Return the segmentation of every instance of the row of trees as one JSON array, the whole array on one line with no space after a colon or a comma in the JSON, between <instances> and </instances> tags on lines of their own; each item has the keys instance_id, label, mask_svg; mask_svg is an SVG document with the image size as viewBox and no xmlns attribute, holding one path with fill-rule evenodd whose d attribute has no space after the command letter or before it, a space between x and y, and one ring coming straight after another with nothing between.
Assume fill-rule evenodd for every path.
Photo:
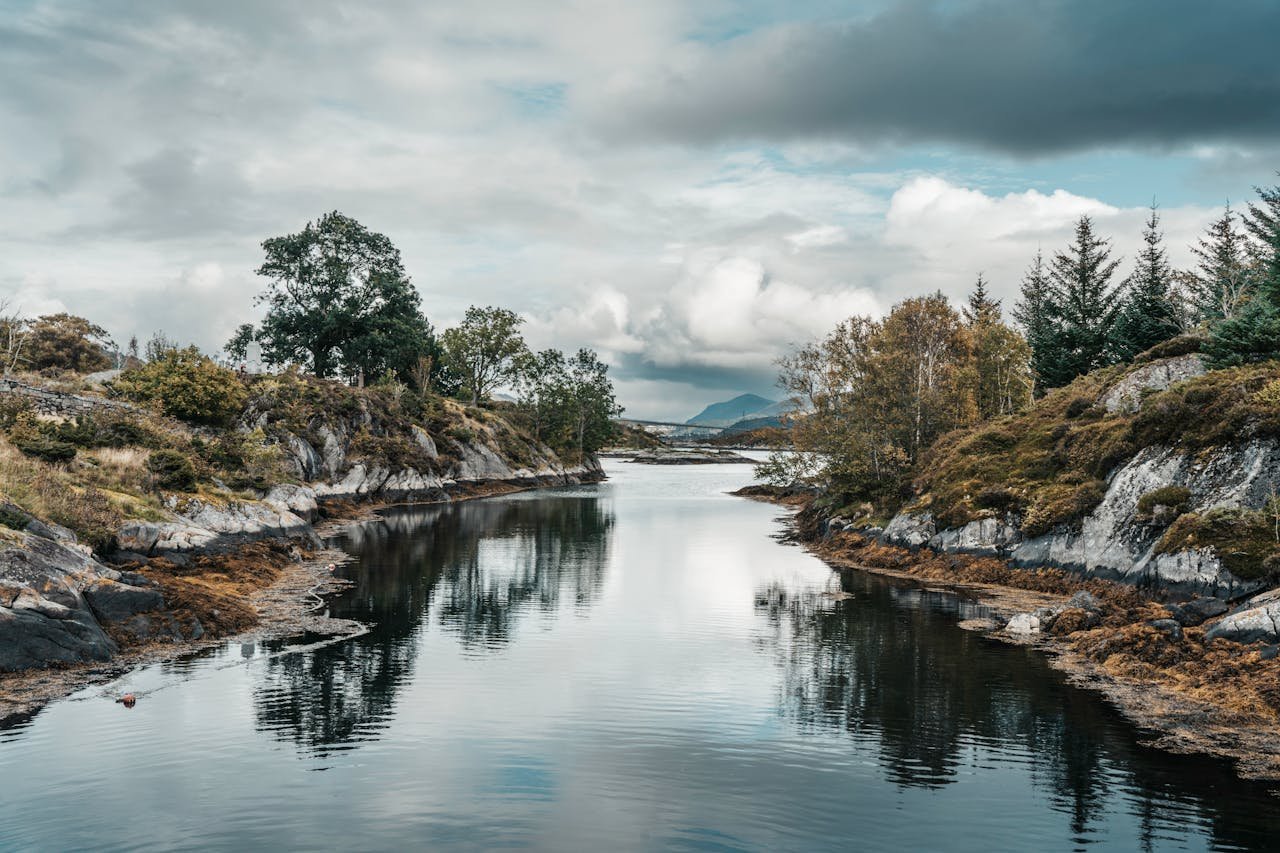
<instances>
[{"instance_id":1,"label":"row of trees","mask_svg":"<svg viewBox=\"0 0 1280 853\"><path fill-rule=\"evenodd\" d=\"M512 311L497 307L470 307L459 325L438 335L419 307L420 297L407 274L399 251L386 236L370 231L355 220L335 211L306 226L301 232L264 241L266 259L256 272L270 281L258 300L267 310L260 325L243 324L224 348L233 361L245 361L251 344L260 345L263 362L270 366L299 365L320 378L341 377L362 384L367 380L400 382L420 391L460 397L474 405L488 399L501 386L519 390L519 406L537 437L559 450L592 451L599 448L611 433L610 419L620 413L606 367L592 350L583 349L571 358L556 350L531 353L520 334L522 319Z\"/></svg>"},{"instance_id":2,"label":"row of trees","mask_svg":"<svg viewBox=\"0 0 1280 853\"><path fill-rule=\"evenodd\" d=\"M106 369L115 365L119 356L114 343L106 330L81 317L60 313L29 319L10 309L8 302L0 302L0 361L5 375L25 371L66 371L85 373Z\"/></svg>"},{"instance_id":3,"label":"row of trees","mask_svg":"<svg viewBox=\"0 0 1280 853\"><path fill-rule=\"evenodd\" d=\"M1013 311L1032 349L1032 367L1040 390L1059 387L1098 367L1129 361L1141 352L1182 333L1205 337L1204 351L1213 367L1272 359L1280 355L1280 188L1258 189L1260 198L1240 216L1228 207L1192 249L1197 262L1194 270L1173 270L1163 243L1158 211L1153 207L1143 235L1144 243L1131 273L1121 281L1113 281L1121 262L1112 258L1110 242L1097 234L1090 217L1078 220L1072 244L1046 262L1038 253L1022 281L1021 298Z\"/></svg>"},{"instance_id":4,"label":"row of trees","mask_svg":"<svg viewBox=\"0 0 1280 853\"><path fill-rule=\"evenodd\" d=\"M941 293L908 299L895 306L882 321L859 315L842 322L825 338L782 359L779 384L801 403L807 414L796 419L792 435L797 455L776 455L762 473L772 480L787 481L816 474L819 467L852 497L873 500L896 486L922 451L944 432L987 418L1018 411L1030 404L1033 382L1029 367L1030 351L1024 338L1002 321L1000 303L990 297L985 280L980 277L962 313L955 310Z\"/></svg>"},{"instance_id":5,"label":"row of trees","mask_svg":"<svg viewBox=\"0 0 1280 853\"><path fill-rule=\"evenodd\" d=\"M922 452L944 432L1027 407L1033 397L1097 368L1126 361L1180 334L1197 336L1211 366L1219 367L1280 358L1280 189L1263 190L1242 216L1228 208L1193 249L1197 267L1189 271L1173 270L1164 247L1158 211L1153 207L1144 232L1144 244L1128 277L1115 281L1120 264L1087 215L1077 222L1071 244L1048 260L1038 253L1025 276L1013 315L1021 333L1003 322L999 303L991 298L982 275L962 311L956 311L940 293L901 301L882 321L857 315L841 323L827 337L780 360L780 383L809 413L795 419L793 438L798 454L773 457L760 473L779 483L822 474L850 498L876 500L897 489Z\"/></svg>"}]
</instances>

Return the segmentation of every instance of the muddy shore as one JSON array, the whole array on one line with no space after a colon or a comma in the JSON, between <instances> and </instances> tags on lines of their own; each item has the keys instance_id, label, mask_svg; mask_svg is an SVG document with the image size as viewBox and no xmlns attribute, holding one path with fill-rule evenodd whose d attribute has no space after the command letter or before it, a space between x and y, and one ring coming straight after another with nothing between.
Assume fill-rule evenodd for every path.
<instances>
[{"instance_id":1,"label":"muddy shore","mask_svg":"<svg viewBox=\"0 0 1280 853\"><path fill-rule=\"evenodd\" d=\"M885 546L850 530L819 536L800 521L799 510L810 502L807 496L777 497L749 487L738 495L790 507L788 538L842 572L868 572L962 595L991 609L993 619L962 622L959 627L981 633L993 641L1032 647L1045 654L1051 666L1064 673L1070 683L1096 692L1148 735L1144 744L1178 754L1203 754L1231 760L1242 779L1280 782L1280 658L1268 657L1262 644L1243 645L1224 640L1205 641L1206 626L1186 628L1174 639L1150 623L1170 617L1164 604L1132 587L1054 569L1015 569L999 560ZM1012 616L1041 608L1066 606L1072 595L1084 591L1101 601L1101 625L1073 630L1069 623L1057 632L1021 634L1004 630Z\"/></svg>"},{"instance_id":2,"label":"muddy shore","mask_svg":"<svg viewBox=\"0 0 1280 853\"><path fill-rule=\"evenodd\" d=\"M343 551L328 548L304 552L286 540L261 540L222 554L192 554L206 573L236 580L232 594L238 589L234 610L247 615L238 626L231 613L208 610L218 601L191 601L193 615L211 622L225 621L237 629L229 631L211 631L201 640L123 645L112 661L0 673L0 726L37 712L43 706L93 686L104 684L138 667L172 660L231 643L249 643L307 635L338 643L366 632L369 626L359 622L329 617L325 611L326 598L351 584L328 569L331 563L340 567L351 558ZM314 530L321 539L330 539L351 526L378 520L381 510L408 504L400 502L364 503L341 501L325 505L326 516L315 523ZM450 501L418 501L417 505L475 500L545 487L496 481L459 484L450 491ZM184 596L178 588L166 584L164 560L156 560L156 571L147 571L169 595ZM103 696L104 703L116 698Z\"/></svg>"}]
</instances>

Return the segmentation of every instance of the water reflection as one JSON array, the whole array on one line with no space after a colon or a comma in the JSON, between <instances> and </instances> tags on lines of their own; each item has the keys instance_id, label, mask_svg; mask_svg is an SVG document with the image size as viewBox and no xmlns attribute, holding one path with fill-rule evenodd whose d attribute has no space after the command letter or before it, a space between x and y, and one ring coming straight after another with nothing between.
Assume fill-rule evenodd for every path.
<instances>
[{"instance_id":1,"label":"water reflection","mask_svg":"<svg viewBox=\"0 0 1280 853\"><path fill-rule=\"evenodd\" d=\"M1187 792L1188 774L1207 791L1219 786L1265 799L1265 788L1240 781L1223 762L1175 757L1142 749L1133 731L1097 697L1066 685L1033 651L1008 647L955 628L957 620L985 615L983 608L946 592L932 592L859 573L843 573L840 588L854 597L838 601L815 590L794 591L773 583L756 591L756 609L766 626L758 646L774 656L783 675L779 693L779 710L796 725L810 730L842 731L860 743L872 743L887 780L902 787L939 788L969 777L983 749L998 748L1002 763L1026 765L1033 785L1047 795L1055 810L1067 815L1073 842L1083 845L1119 806L1137 818L1140 848L1154 850L1159 840L1183 839L1188 826L1203 824L1226 848L1250 847L1280 828L1274 813L1261 829L1255 815L1214 809L1212 799Z\"/></svg>"},{"instance_id":2,"label":"water reflection","mask_svg":"<svg viewBox=\"0 0 1280 853\"><path fill-rule=\"evenodd\" d=\"M271 658L254 692L257 725L322 757L378 736L388 725L398 693L411 681L427 620L435 620L472 652L493 653L511 641L519 618L533 613L554 614L563 606L587 608L598 596L608 561L613 515L606 502L593 498L543 496L536 500L516 498L388 510L382 520L353 528L336 543L357 559L343 571L356 585L331 603L332 614L372 624L371 632L350 642L302 653Z\"/></svg>"}]
</instances>

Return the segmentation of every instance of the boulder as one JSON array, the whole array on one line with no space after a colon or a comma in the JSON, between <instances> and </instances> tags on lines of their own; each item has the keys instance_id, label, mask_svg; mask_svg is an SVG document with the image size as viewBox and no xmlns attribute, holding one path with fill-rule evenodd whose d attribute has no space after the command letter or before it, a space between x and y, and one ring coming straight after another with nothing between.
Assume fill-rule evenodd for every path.
<instances>
[{"instance_id":1,"label":"boulder","mask_svg":"<svg viewBox=\"0 0 1280 853\"><path fill-rule=\"evenodd\" d=\"M154 588L135 586L103 578L90 583L83 591L85 597L100 622L121 622L137 614L161 610L165 604L162 594Z\"/></svg>"},{"instance_id":2,"label":"boulder","mask_svg":"<svg viewBox=\"0 0 1280 853\"><path fill-rule=\"evenodd\" d=\"M1210 629L1206 635L1207 639L1226 639L1241 643L1249 643L1260 641L1271 643L1280 642L1280 599L1272 599L1261 604L1229 614Z\"/></svg>"},{"instance_id":3,"label":"boulder","mask_svg":"<svg viewBox=\"0 0 1280 853\"><path fill-rule=\"evenodd\" d=\"M1185 627L1197 626L1210 619L1226 613L1229 608L1224 600L1213 597L1198 597L1190 601L1169 606L1173 618Z\"/></svg>"},{"instance_id":4,"label":"boulder","mask_svg":"<svg viewBox=\"0 0 1280 853\"><path fill-rule=\"evenodd\" d=\"M1174 641L1180 641L1183 637L1183 632L1181 624L1174 619L1158 619L1148 622L1150 626L1160 631Z\"/></svg>"},{"instance_id":5,"label":"boulder","mask_svg":"<svg viewBox=\"0 0 1280 853\"><path fill-rule=\"evenodd\" d=\"M1041 621L1039 617L1032 613L1018 613L1007 624L1005 630L1009 633L1013 634L1026 635L1037 634L1041 632Z\"/></svg>"}]
</instances>

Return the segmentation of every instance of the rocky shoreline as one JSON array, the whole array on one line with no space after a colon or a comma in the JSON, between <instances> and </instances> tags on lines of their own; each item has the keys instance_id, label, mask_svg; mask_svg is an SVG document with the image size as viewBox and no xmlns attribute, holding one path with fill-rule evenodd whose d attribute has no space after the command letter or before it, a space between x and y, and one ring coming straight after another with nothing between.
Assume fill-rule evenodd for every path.
<instances>
[{"instance_id":1,"label":"rocky shoreline","mask_svg":"<svg viewBox=\"0 0 1280 853\"><path fill-rule=\"evenodd\" d=\"M248 540L231 547L224 541L205 547L198 546L183 552L182 561L205 560L215 563L261 559L260 547L287 548L292 556L269 582L243 596L239 603L252 615L252 624L234 633L163 634L142 640L123 636L109 624L106 632L122 641L107 659L57 663L47 666L0 672L0 726L32 714L45 705L89 687L111 681L140 666L176 659L229 643L256 642L308 634L336 643L365 633L369 626L355 621L331 618L322 611L326 598L351 584L329 570L331 565L340 566L350 558L343 551L319 546L320 541L332 538L350 526L377 520L381 510L401 505L466 501L561 485L565 480L516 479L465 481L451 484L443 493L427 500L401 501L326 502L327 515L313 525L306 522L306 538L313 547L304 551L297 547L298 534ZM142 572L125 572L125 578L145 590L162 585ZM589 466L582 474L566 476L578 483L603 480L603 473ZM155 562L166 569L169 561L161 556ZM155 612L140 613L151 618Z\"/></svg>"},{"instance_id":2,"label":"rocky shoreline","mask_svg":"<svg viewBox=\"0 0 1280 853\"><path fill-rule=\"evenodd\" d=\"M798 512L789 516L789 538L840 571L856 571L896 578L965 595L990 609L992 618L965 622L960 625L996 641L1035 648L1073 684L1097 692L1133 723L1151 734L1146 745L1177 753L1210 755L1232 761L1241 778L1271 782L1280 781L1280 744L1274 736L1280 719L1280 656L1277 649L1242 633L1238 643L1215 634L1215 628L1258 607L1216 608L1196 604L1219 599L1192 599L1184 603L1161 601L1153 594L1122 583L1058 569L1019 568L996 558L886 545L855 530L820 527ZM736 494L798 508L810 504L810 495L788 495L767 488L747 487Z\"/></svg>"}]
</instances>

